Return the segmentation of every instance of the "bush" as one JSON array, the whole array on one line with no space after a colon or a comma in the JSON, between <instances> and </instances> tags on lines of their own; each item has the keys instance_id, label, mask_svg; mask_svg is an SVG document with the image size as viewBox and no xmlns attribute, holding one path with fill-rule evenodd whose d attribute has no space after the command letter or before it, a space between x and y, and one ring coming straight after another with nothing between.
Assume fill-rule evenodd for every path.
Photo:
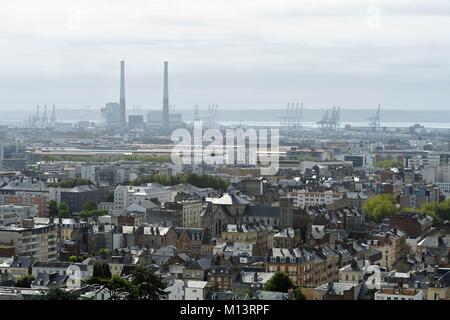
<instances>
[{"instance_id":1,"label":"bush","mask_svg":"<svg viewBox=\"0 0 450 320\"><path fill-rule=\"evenodd\" d=\"M31 288L31 283L33 282L34 278L32 275L26 275L16 280L15 285L15 287L26 288Z\"/></svg>"}]
</instances>

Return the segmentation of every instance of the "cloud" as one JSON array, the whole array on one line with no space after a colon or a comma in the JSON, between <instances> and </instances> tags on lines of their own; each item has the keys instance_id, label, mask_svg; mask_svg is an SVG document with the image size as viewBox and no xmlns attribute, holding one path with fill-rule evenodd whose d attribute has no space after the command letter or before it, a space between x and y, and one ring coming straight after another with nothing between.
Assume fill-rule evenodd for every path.
<instances>
[{"instance_id":1,"label":"cloud","mask_svg":"<svg viewBox=\"0 0 450 320\"><path fill-rule=\"evenodd\" d=\"M66 106L101 105L116 98L119 60L126 59L127 97L130 102L150 106L160 105L162 61L170 61L171 99L180 107L191 107L197 103L218 103L227 107L245 106L249 107L285 105L286 101L301 98L309 105L373 106L374 101L393 108L406 105L410 108L423 108L422 101L431 101L436 108L446 108L450 95L444 88L449 85L450 21L450 5L447 1L367 0L313 0L250 1L222 0L138 0L126 2L117 0L77 1L45 0L41 1L9 0L0 3L0 41L2 52L0 82L3 99L0 108L16 107L31 108L38 103L56 103Z\"/></svg>"}]
</instances>

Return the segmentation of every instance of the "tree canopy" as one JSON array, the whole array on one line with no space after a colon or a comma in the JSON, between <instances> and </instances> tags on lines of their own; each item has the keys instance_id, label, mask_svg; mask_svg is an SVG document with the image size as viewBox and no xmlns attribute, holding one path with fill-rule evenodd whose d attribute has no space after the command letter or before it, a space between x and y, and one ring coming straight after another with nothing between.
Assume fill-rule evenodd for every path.
<instances>
[{"instance_id":1,"label":"tree canopy","mask_svg":"<svg viewBox=\"0 0 450 320\"><path fill-rule=\"evenodd\" d=\"M42 291L40 295L35 297L36 300L77 300L80 296L81 295L77 292L73 291L68 291L64 290L59 287L51 287L46 291Z\"/></svg>"},{"instance_id":2,"label":"tree canopy","mask_svg":"<svg viewBox=\"0 0 450 320\"><path fill-rule=\"evenodd\" d=\"M103 270L105 268L98 265L97 270L94 264L94 274L92 278L86 281L87 284L94 284L102 286L100 290L106 289L108 292L111 300L158 300L161 296L166 294L164 291L165 286L160 277L156 275L151 271L142 267L138 267L131 273L131 281L127 279L122 278L118 275L108 276L108 273Z\"/></svg>"},{"instance_id":3,"label":"tree canopy","mask_svg":"<svg viewBox=\"0 0 450 320\"><path fill-rule=\"evenodd\" d=\"M422 213L430 216L434 218L437 224L438 223L442 223L442 222L450 220L450 199L445 200L445 201L438 203L435 202L423 204L418 211L422 212Z\"/></svg>"},{"instance_id":4,"label":"tree canopy","mask_svg":"<svg viewBox=\"0 0 450 320\"><path fill-rule=\"evenodd\" d=\"M157 300L161 297L159 296L167 294L162 290L166 287L161 278L149 270L143 267L139 266L132 272L132 279L131 283L137 288L137 294L136 299L141 300Z\"/></svg>"},{"instance_id":5,"label":"tree canopy","mask_svg":"<svg viewBox=\"0 0 450 320\"><path fill-rule=\"evenodd\" d=\"M285 273L280 272L276 272L267 282L265 285L265 290L271 291L275 291L287 293L289 289L295 288L294 287L294 285L290 277Z\"/></svg>"},{"instance_id":6,"label":"tree canopy","mask_svg":"<svg viewBox=\"0 0 450 320\"><path fill-rule=\"evenodd\" d=\"M288 274L280 272L276 272L267 282L264 287L265 290L270 291L276 291L286 293L293 288L293 294L295 300L305 300L306 298L300 287L296 286L292 281Z\"/></svg>"},{"instance_id":7,"label":"tree canopy","mask_svg":"<svg viewBox=\"0 0 450 320\"><path fill-rule=\"evenodd\" d=\"M50 200L48 203L48 213L49 217L58 217L59 215L59 211L57 203L55 200Z\"/></svg>"},{"instance_id":8,"label":"tree canopy","mask_svg":"<svg viewBox=\"0 0 450 320\"><path fill-rule=\"evenodd\" d=\"M371 197L364 202L363 207L363 211L366 215L367 219L374 222L381 222L381 220L392 215L396 213L397 210L395 198L391 195L385 194L376 195Z\"/></svg>"},{"instance_id":9,"label":"tree canopy","mask_svg":"<svg viewBox=\"0 0 450 320\"><path fill-rule=\"evenodd\" d=\"M83 209L79 214L79 216L83 218L87 218L91 217L100 216L108 214L108 210L104 209L98 209L97 205L95 202L89 201L85 203Z\"/></svg>"},{"instance_id":10,"label":"tree canopy","mask_svg":"<svg viewBox=\"0 0 450 320\"><path fill-rule=\"evenodd\" d=\"M94 263L93 274L92 278L110 279L112 275L108 264L102 261L97 261Z\"/></svg>"},{"instance_id":11,"label":"tree canopy","mask_svg":"<svg viewBox=\"0 0 450 320\"><path fill-rule=\"evenodd\" d=\"M15 287L26 288L31 288L31 283L33 282L34 278L34 276L30 275L26 275L16 280L15 285Z\"/></svg>"},{"instance_id":12,"label":"tree canopy","mask_svg":"<svg viewBox=\"0 0 450 320\"><path fill-rule=\"evenodd\" d=\"M375 163L375 166L379 168L387 169L396 168L403 168L404 166L402 162L401 161L393 160L380 160Z\"/></svg>"},{"instance_id":13,"label":"tree canopy","mask_svg":"<svg viewBox=\"0 0 450 320\"><path fill-rule=\"evenodd\" d=\"M66 180L56 183L52 183L48 184L48 187L52 187L71 188L78 186L87 185L93 185L92 181L87 179L77 178L73 178L75 179L70 179Z\"/></svg>"},{"instance_id":14,"label":"tree canopy","mask_svg":"<svg viewBox=\"0 0 450 320\"><path fill-rule=\"evenodd\" d=\"M58 216L61 218L66 218L70 217L71 213L71 211L69 207L66 202L61 202L58 208Z\"/></svg>"}]
</instances>

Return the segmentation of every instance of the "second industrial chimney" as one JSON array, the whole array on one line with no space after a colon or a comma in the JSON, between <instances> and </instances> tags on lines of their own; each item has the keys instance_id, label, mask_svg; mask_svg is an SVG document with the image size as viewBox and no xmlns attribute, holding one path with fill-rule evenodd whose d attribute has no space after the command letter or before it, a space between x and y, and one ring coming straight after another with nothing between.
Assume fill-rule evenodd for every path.
<instances>
[{"instance_id":1,"label":"second industrial chimney","mask_svg":"<svg viewBox=\"0 0 450 320\"><path fill-rule=\"evenodd\" d=\"M166 130L169 126L169 103L168 84L168 61L164 62L164 78L163 99L163 126Z\"/></svg>"},{"instance_id":2,"label":"second industrial chimney","mask_svg":"<svg viewBox=\"0 0 450 320\"><path fill-rule=\"evenodd\" d=\"M125 88L124 61L121 61L121 65L120 84L120 108L119 121L122 128L125 128L126 124L126 115L125 94Z\"/></svg>"}]
</instances>

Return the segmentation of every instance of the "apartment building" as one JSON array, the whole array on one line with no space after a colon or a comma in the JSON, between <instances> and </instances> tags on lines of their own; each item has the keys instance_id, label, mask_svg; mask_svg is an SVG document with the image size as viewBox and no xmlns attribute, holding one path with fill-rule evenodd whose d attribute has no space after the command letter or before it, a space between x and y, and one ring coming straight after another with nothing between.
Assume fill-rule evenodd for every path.
<instances>
[{"instance_id":1,"label":"apartment building","mask_svg":"<svg viewBox=\"0 0 450 320\"><path fill-rule=\"evenodd\" d=\"M226 242L250 243L255 245L256 254L260 254L264 255L268 249L270 245L273 235L272 228L267 226L262 223L257 223L253 224L244 224L240 225L232 224L228 224L225 229L222 233L222 240Z\"/></svg>"},{"instance_id":2,"label":"apartment building","mask_svg":"<svg viewBox=\"0 0 450 320\"><path fill-rule=\"evenodd\" d=\"M71 212L78 212L82 211L86 202L93 202L97 203L100 202L100 190L96 186L92 185L83 185L81 186L76 186L72 188L49 188L49 198L55 201L59 204L65 202L68 206Z\"/></svg>"},{"instance_id":3,"label":"apartment building","mask_svg":"<svg viewBox=\"0 0 450 320\"><path fill-rule=\"evenodd\" d=\"M380 262L381 267L385 267L389 270L395 269L395 265L401 258L406 257L406 233L396 228L394 228L386 232L381 232L376 234L372 236L372 240L370 240L370 245L374 248L382 252L382 258Z\"/></svg>"},{"instance_id":4,"label":"apartment building","mask_svg":"<svg viewBox=\"0 0 450 320\"><path fill-rule=\"evenodd\" d=\"M191 201L189 200L179 202L181 206L181 226L189 228L201 228L201 214L203 210L202 204L202 200L195 200Z\"/></svg>"},{"instance_id":5,"label":"apartment building","mask_svg":"<svg viewBox=\"0 0 450 320\"><path fill-rule=\"evenodd\" d=\"M343 198L343 194L335 192L331 190L321 191L309 191L305 189L295 191L287 193L287 197L293 199L293 208L302 208L314 206L321 206L331 204L338 200Z\"/></svg>"},{"instance_id":6,"label":"apartment building","mask_svg":"<svg viewBox=\"0 0 450 320\"><path fill-rule=\"evenodd\" d=\"M306 286L314 284L315 256L314 251L298 248L291 249L277 248L272 248L266 262L266 272L283 272L288 274L295 285Z\"/></svg>"},{"instance_id":7,"label":"apartment building","mask_svg":"<svg viewBox=\"0 0 450 320\"><path fill-rule=\"evenodd\" d=\"M8 204L6 205L0 205L0 225L7 226L7 225L20 223L20 221L24 219L32 218L37 215L37 210L36 206L25 206Z\"/></svg>"},{"instance_id":8,"label":"apartment building","mask_svg":"<svg viewBox=\"0 0 450 320\"><path fill-rule=\"evenodd\" d=\"M4 227L0 227L0 256L2 252L8 253L12 253L13 256L18 255L29 256L38 261L55 261L58 257L58 231L56 225L52 224L47 224L35 223L33 219L22 220L22 225L15 225Z\"/></svg>"},{"instance_id":9,"label":"apartment building","mask_svg":"<svg viewBox=\"0 0 450 320\"><path fill-rule=\"evenodd\" d=\"M48 201L48 194L35 194L19 193L21 192L14 194L0 194L0 203L5 204L19 205L26 206L37 206L37 217L47 217Z\"/></svg>"},{"instance_id":10,"label":"apartment building","mask_svg":"<svg viewBox=\"0 0 450 320\"><path fill-rule=\"evenodd\" d=\"M159 186L119 186L115 189L114 194L114 210L126 210L127 207L133 203L140 204L144 202L149 201L156 199L161 203L173 201L173 195L172 191L163 187L158 185Z\"/></svg>"}]
</instances>

